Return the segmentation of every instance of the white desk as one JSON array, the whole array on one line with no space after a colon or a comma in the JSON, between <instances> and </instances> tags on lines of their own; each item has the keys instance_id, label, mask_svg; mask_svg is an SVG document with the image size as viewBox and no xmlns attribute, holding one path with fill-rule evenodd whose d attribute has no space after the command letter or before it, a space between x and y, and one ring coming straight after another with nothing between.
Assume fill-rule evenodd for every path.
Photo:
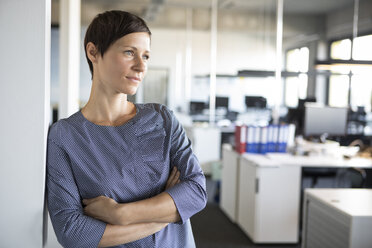
<instances>
[{"instance_id":1,"label":"white desk","mask_svg":"<svg viewBox=\"0 0 372 248\"><path fill-rule=\"evenodd\" d=\"M236 180L233 182L238 182L235 192L229 191L229 187L224 188L223 184L232 184L222 177L221 203L221 207L227 204L227 199L233 200L233 198L226 197L226 195L238 193L235 199L235 210L237 214L234 219L246 234L256 243L297 243L299 235L299 220L301 192L301 173L302 167L322 167L347 168L351 167L366 168L372 168L372 160L368 159L357 158L349 160L339 159L334 159L327 157L316 157L294 156L287 154L269 154L265 155L247 154L240 155L236 153L238 157L237 161L234 165L234 160L223 157L224 164L222 174L227 173L224 171L234 167L240 168L235 173ZM224 146L224 154L228 152ZM230 207L234 205L230 203Z\"/></svg>"},{"instance_id":2,"label":"white desk","mask_svg":"<svg viewBox=\"0 0 372 248\"><path fill-rule=\"evenodd\" d=\"M372 168L372 159L360 158L356 157L351 159L346 159L329 157L319 156L295 156L285 153L270 153L266 155L262 155L283 165L295 165L303 167L325 167L348 168L352 167L361 168Z\"/></svg>"},{"instance_id":3,"label":"white desk","mask_svg":"<svg viewBox=\"0 0 372 248\"><path fill-rule=\"evenodd\" d=\"M330 247L347 248L368 248L372 247L372 238L371 234L372 226L372 189L305 189L302 241L302 248Z\"/></svg>"}]
</instances>

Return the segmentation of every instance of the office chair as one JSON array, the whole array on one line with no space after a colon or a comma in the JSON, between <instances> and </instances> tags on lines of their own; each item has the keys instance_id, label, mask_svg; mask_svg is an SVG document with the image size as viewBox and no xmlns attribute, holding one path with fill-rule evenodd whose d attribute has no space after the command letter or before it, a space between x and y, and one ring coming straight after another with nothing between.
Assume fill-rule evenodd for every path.
<instances>
[{"instance_id":1,"label":"office chair","mask_svg":"<svg viewBox=\"0 0 372 248\"><path fill-rule=\"evenodd\" d=\"M317 185L319 177L320 178L331 177L335 177L337 173L337 169L335 168L304 168L302 172L302 176L305 177L310 177L311 179L311 188L313 188Z\"/></svg>"},{"instance_id":2,"label":"office chair","mask_svg":"<svg viewBox=\"0 0 372 248\"><path fill-rule=\"evenodd\" d=\"M367 177L366 172L364 169L356 168L348 168L346 172L347 177L349 180L351 184L351 188L363 188L365 187L366 177Z\"/></svg>"}]
</instances>

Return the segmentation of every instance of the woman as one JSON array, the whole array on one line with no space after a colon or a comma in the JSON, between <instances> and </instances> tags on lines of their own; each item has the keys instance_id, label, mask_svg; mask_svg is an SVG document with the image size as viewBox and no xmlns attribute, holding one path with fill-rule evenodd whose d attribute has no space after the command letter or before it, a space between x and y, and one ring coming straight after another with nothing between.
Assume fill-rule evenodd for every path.
<instances>
[{"instance_id":1,"label":"woman","mask_svg":"<svg viewBox=\"0 0 372 248\"><path fill-rule=\"evenodd\" d=\"M172 113L167 107L157 104L134 104L127 101L127 95L134 95L146 72L150 51L150 30L141 18L124 11L108 11L97 16L87 29L84 43L86 56L92 75L92 86L89 101L80 111L52 125L48 134L47 186L48 208L58 240L64 247L171 247L195 247L189 218L204 208L206 203L205 178L183 129Z\"/></svg>"}]
</instances>

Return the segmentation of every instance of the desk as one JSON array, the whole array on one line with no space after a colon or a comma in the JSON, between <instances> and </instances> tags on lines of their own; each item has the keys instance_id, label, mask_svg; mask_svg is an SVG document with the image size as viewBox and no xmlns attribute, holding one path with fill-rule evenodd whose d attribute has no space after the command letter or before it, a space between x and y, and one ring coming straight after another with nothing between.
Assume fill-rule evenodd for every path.
<instances>
[{"instance_id":1,"label":"desk","mask_svg":"<svg viewBox=\"0 0 372 248\"><path fill-rule=\"evenodd\" d=\"M372 160L368 159L358 158L348 160L342 159L335 159L327 157L316 157L294 156L287 154L269 154L265 155L249 154L238 155L239 172L236 176L238 183L236 191L238 192L235 203L238 212L236 218L238 224L247 235L256 243L298 243L299 231L299 220L301 192L301 173L302 167L319 167L348 168L352 167L365 168L372 168ZM227 161L223 157L223 168L222 175L231 168L233 160ZM222 189L221 192L221 205L224 204L225 195L231 193ZM228 148L224 146L224 152ZM222 176L222 186L224 183Z\"/></svg>"},{"instance_id":2,"label":"desk","mask_svg":"<svg viewBox=\"0 0 372 248\"><path fill-rule=\"evenodd\" d=\"M337 158L320 156L296 156L285 153L270 153L264 156L278 162L283 165L295 165L303 167L323 167L348 168L352 167L361 168L372 168L372 159L361 158L357 157L350 159ZM249 159L249 154L248 157Z\"/></svg>"}]
</instances>

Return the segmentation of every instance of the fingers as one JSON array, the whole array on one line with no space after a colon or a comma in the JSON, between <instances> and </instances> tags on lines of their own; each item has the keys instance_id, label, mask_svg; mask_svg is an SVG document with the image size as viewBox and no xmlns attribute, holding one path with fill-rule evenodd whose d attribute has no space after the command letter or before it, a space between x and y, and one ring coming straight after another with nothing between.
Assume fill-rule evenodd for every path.
<instances>
[{"instance_id":1,"label":"fingers","mask_svg":"<svg viewBox=\"0 0 372 248\"><path fill-rule=\"evenodd\" d=\"M169 188L173 178L176 174L177 173L177 169L176 166L174 166L170 174L166 183L166 188Z\"/></svg>"},{"instance_id":2,"label":"fingers","mask_svg":"<svg viewBox=\"0 0 372 248\"><path fill-rule=\"evenodd\" d=\"M169 177L170 178L172 178L176 175L177 171L178 171L176 166L174 166Z\"/></svg>"},{"instance_id":3,"label":"fingers","mask_svg":"<svg viewBox=\"0 0 372 248\"><path fill-rule=\"evenodd\" d=\"M83 199L82 201L84 205L88 205L98 200L103 197L105 196L98 196L98 197L86 199Z\"/></svg>"},{"instance_id":4,"label":"fingers","mask_svg":"<svg viewBox=\"0 0 372 248\"><path fill-rule=\"evenodd\" d=\"M178 179L179 181L179 172L178 170L176 174L175 174L173 178L171 178L170 183L170 185L168 186L173 187L177 182Z\"/></svg>"},{"instance_id":5,"label":"fingers","mask_svg":"<svg viewBox=\"0 0 372 248\"><path fill-rule=\"evenodd\" d=\"M88 205L92 203L94 200L92 200L96 198L92 198L90 199L83 199L82 201L84 205Z\"/></svg>"},{"instance_id":6,"label":"fingers","mask_svg":"<svg viewBox=\"0 0 372 248\"><path fill-rule=\"evenodd\" d=\"M180 173L177 168L178 167L174 166L170 174L166 184L166 189L167 189L174 186L176 184L180 182L179 176L180 178Z\"/></svg>"}]
</instances>

